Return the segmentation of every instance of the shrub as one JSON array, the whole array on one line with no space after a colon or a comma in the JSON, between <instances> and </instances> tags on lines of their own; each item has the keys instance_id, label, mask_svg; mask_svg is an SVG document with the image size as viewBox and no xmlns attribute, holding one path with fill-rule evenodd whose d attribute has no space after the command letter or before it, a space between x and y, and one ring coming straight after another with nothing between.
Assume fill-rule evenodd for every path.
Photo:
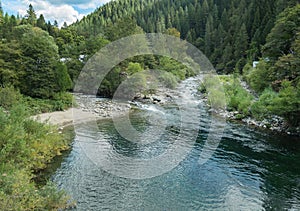
<instances>
[{"instance_id":1,"label":"shrub","mask_svg":"<svg viewBox=\"0 0 300 211\"><path fill-rule=\"evenodd\" d=\"M209 76L205 76L204 81L200 86L199 90L203 92L204 90L207 94L208 100L210 107L214 108L215 109L221 109L226 107L226 100L223 87L219 79L219 77L212 75L207 75Z\"/></svg>"},{"instance_id":2,"label":"shrub","mask_svg":"<svg viewBox=\"0 0 300 211\"><path fill-rule=\"evenodd\" d=\"M273 100L272 104L270 107L271 112L275 114L283 116L291 125L295 126L299 126L300 120L300 85L299 81L296 87L292 86L291 82L286 80L282 82L282 88L279 92L277 96Z\"/></svg>"},{"instance_id":3,"label":"shrub","mask_svg":"<svg viewBox=\"0 0 300 211\"><path fill-rule=\"evenodd\" d=\"M37 188L33 180L34 176L31 172L44 168L51 160L55 156L59 155L61 151L65 150L69 148L67 141L57 132L56 128L31 120L25 106L20 104L13 106L9 113L5 113L2 108L0 111L0 168L0 210L54 210L66 208L68 205L68 198L63 192L57 191L56 187L52 184L48 184L43 187Z\"/></svg>"},{"instance_id":4,"label":"shrub","mask_svg":"<svg viewBox=\"0 0 300 211\"><path fill-rule=\"evenodd\" d=\"M55 107L54 105L54 110L58 111L60 110L64 110L68 108L72 107L73 101L73 95L69 93L65 92L61 92L54 95L54 102L53 100Z\"/></svg>"},{"instance_id":5,"label":"shrub","mask_svg":"<svg viewBox=\"0 0 300 211\"><path fill-rule=\"evenodd\" d=\"M6 109L9 109L15 105L19 103L19 102L22 98L22 97L19 91L17 90L12 86L8 86L6 87L0 87L0 106Z\"/></svg>"},{"instance_id":6,"label":"shrub","mask_svg":"<svg viewBox=\"0 0 300 211\"><path fill-rule=\"evenodd\" d=\"M244 89L240 84L240 80L232 76L206 76L203 83L199 86L198 90L203 93L206 92L208 95L208 99L211 107L220 108L224 108L226 104L228 110L240 111L242 117L246 116L250 114L250 107L253 100L253 96Z\"/></svg>"},{"instance_id":7,"label":"shrub","mask_svg":"<svg viewBox=\"0 0 300 211\"><path fill-rule=\"evenodd\" d=\"M252 89L259 93L262 93L266 87L267 88L269 85L271 80L270 77L269 69L268 65L266 61L260 60L260 61L256 68L252 68L252 70L246 75L246 79Z\"/></svg>"},{"instance_id":8,"label":"shrub","mask_svg":"<svg viewBox=\"0 0 300 211\"><path fill-rule=\"evenodd\" d=\"M177 81L176 76L171 73L167 72L162 72L159 76L159 78L158 78L161 83L162 83L168 88L174 89L177 85Z\"/></svg>"},{"instance_id":9,"label":"shrub","mask_svg":"<svg viewBox=\"0 0 300 211\"><path fill-rule=\"evenodd\" d=\"M53 97L53 99L43 99L27 97L24 97L24 102L27 107L28 107L31 114L45 113L49 112L58 111L62 111L68 108L72 107L73 101L73 95L69 93L63 92L61 93L56 93Z\"/></svg>"},{"instance_id":10,"label":"shrub","mask_svg":"<svg viewBox=\"0 0 300 211\"><path fill-rule=\"evenodd\" d=\"M274 100L277 96L277 93L275 92L270 88L266 88L263 92L259 98L251 107L251 113L255 118L260 120L267 117L272 114L271 110L271 106L274 104Z\"/></svg>"},{"instance_id":11,"label":"shrub","mask_svg":"<svg viewBox=\"0 0 300 211\"><path fill-rule=\"evenodd\" d=\"M228 109L230 110L234 110L238 111L245 116L249 115L250 113L250 107L252 103L253 99L253 96L249 93L241 86L239 80L237 79L235 79L233 80L227 84L224 85L227 99L228 105Z\"/></svg>"}]
</instances>

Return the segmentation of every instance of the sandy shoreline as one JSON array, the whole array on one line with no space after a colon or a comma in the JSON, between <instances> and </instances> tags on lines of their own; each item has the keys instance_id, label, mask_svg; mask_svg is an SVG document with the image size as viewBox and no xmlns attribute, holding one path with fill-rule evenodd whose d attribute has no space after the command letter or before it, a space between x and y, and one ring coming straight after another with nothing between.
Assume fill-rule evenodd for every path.
<instances>
[{"instance_id":1,"label":"sandy shoreline","mask_svg":"<svg viewBox=\"0 0 300 211\"><path fill-rule=\"evenodd\" d=\"M75 122L74 117L75 116L74 114L76 113L76 121L88 121L93 119L94 118L93 114L88 112L84 112L80 109L76 108L70 108L70 109L63 111L61 111L46 113L39 114L32 117L34 120L45 123L52 124L50 125L64 126L73 124Z\"/></svg>"},{"instance_id":2,"label":"sandy shoreline","mask_svg":"<svg viewBox=\"0 0 300 211\"><path fill-rule=\"evenodd\" d=\"M106 119L112 118L112 116L119 116L124 115L129 112L131 107L129 103L119 103L106 99L97 98L94 96L90 96L78 94L74 96L77 106L76 108L71 108L67 110L40 114L31 117L34 120L48 124L55 125L61 127L79 123L97 120Z\"/></svg>"}]
</instances>

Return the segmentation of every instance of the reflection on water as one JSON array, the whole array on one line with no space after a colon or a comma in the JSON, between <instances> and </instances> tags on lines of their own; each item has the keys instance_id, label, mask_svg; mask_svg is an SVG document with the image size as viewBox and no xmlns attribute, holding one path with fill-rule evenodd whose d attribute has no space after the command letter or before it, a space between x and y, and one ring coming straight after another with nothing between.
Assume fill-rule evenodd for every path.
<instances>
[{"instance_id":1,"label":"reflection on water","mask_svg":"<svg viewBox=\"0 0 300 211\"><path fill-rule=\"evenodd\" d=\"M75 138L73 148L53 177L54 181L62 188L66 190L77 202L77 210L278 210L289 209L300 210L300 142L294 137L276 135L255 131L248 127L241 125L228 123L221 142L218 148L211 159L203 165L199 164L198 159L208 133L210 118L208 114L204 113L201 116L201 126L197 141L194 147L183 161L173 170L162 175L150 179L136 180L117 177L103 170L87 157L81 146L80 142L85 140ZM90 131L88 123L80 126L85 135L89 136L93 133L97 132L101 139L113 149L114 153L121 154L125 156L149 159L160 154L172 144L172 139L178 135L178 120L168 121L165 134L157 141L143 146L123 139L114 128L112 120L99 121L98 131ZM147 121L147 116L155 111L142 110L132 113L131 118L133 126L141 131L155 123ZM171 114L173 108L169 108Z\"/></svg>"}]
</instances>

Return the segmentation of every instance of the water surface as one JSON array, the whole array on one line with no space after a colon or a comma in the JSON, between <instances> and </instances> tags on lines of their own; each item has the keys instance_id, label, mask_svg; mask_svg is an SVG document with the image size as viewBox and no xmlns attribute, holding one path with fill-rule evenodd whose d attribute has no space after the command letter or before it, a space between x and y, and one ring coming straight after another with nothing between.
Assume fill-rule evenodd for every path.
<instances>
[{"instance_id":1,"label":"water surface","mask_svg":"<svg viewBox=\"0 0 300 211\"><path fill-rule=\"evenodd\" d=\"M162 153L173 143L173 139L178 136L180 123L176 114L177 109L171 106L164 110L167 121L166 132L155 142L144 145L140 145L126 140L119 134L111 120L105 120L98 122L98 131L93 131L88 123L81 124L79 128L84 133L75 138L71 152L64 160L59 168L53 176L55 182L77 201L77 210L284 210L288 209L300 211L300 141L295 137L272 134L267 131L259 131L241 124L227 123L221 142L212 157L203 165L199 164L198 160L209 131L209 126L212 120L209 114L204 109L200 116L200 128L196 142L183 161L171 171L156 177L141 180L118 177L102 169L81 146L86 137L90 137L96 133L101 138L101 142L111 147L113 153L135 158L149 159ZM144 131L151 126L160 124L159 117L164 114L157 115L157 121L152 121L159 107L153 107L134 111L131 115L131 123L138 131ZM97 147L99 154L102 148ZM147 134L153 136L157 134Z\"/></svg>"}]
</instances>

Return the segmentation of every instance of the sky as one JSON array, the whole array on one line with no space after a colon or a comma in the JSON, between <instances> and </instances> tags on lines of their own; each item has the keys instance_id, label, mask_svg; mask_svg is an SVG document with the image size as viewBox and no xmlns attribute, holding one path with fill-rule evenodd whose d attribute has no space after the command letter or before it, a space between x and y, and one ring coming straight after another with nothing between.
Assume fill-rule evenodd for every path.
<instances>
[{"instance_id":1,"label":"sky","mask_svg":"<svg viewBox=\"0 0 300 211\"><path fill-rule=\"evenodd\" d=\"M28 8L29 4L32 4L38 18L40 14L43 14L46 20L52 23L56 20L61 27L65 21L68 25L74 22L78 19L79 20L88 14L92 12L98 7L110 1L111 0L0 0L2 2L2 6L4 11L11 15L13 14L16 15L18 14L24 17Z\"/></svg>"}]
</instances>

